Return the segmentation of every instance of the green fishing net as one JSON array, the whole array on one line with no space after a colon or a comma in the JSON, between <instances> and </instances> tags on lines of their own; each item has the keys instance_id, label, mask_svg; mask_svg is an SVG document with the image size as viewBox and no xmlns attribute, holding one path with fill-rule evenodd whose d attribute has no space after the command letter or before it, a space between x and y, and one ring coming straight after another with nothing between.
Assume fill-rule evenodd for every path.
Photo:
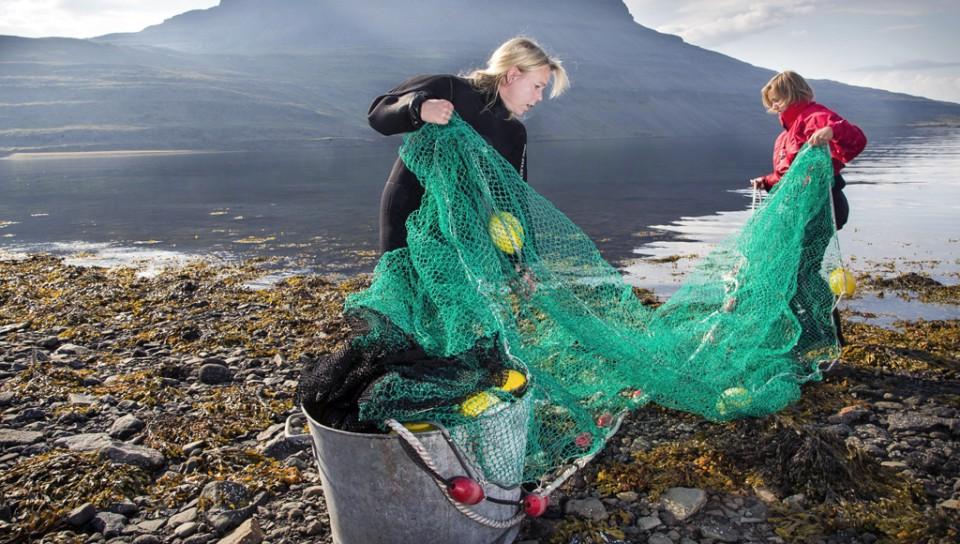
<instances>
[{"instance_id":1,"label":"green fishing net","mask_svg":"<svg viewBox=\"0 0 960 544\"><path fill-rule=\"evenodd\" d=\"M367 320L371 332L353 341L356 348L406 350L419 345L428 356L447 359L447 371L386 373L360 400L360 419L381 423L389 417L405 423L442 425L488 480L505 485L541 481L560 467L601 448L620 414L649 402L719 420L770 414L797 400L802 382L819 378L819 363L838 358L839 350L831 313L836 300L828 282L839 263L829 190L834 179L830 156L824 148L804 148L783 180L737 234L707 255L668 302L655 309L646 307L581 230L519 177L516 170L463 121L455 117L446 127L429 124L406 137L399 154L426 187L421 206L407 221L409 247L383 254L369 288L347 299L346 312Z\"/></svg>"}]
</instances>

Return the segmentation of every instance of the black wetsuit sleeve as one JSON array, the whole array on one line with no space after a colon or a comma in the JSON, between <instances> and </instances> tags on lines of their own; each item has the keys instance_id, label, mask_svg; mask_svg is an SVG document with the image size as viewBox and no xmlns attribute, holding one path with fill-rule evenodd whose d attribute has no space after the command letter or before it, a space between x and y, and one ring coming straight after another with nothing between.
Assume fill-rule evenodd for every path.
<instances>
[{"instance_id":1,"label":"black wetsuit sleeve","mask_svg":"<svg viewBox=\"0 0 960 544\"><path fill-rule=\"evenodd\" d=\"M371 105L368 112L368 122L372 128L385 135L393 135L417 130L423 123L420 118L419 109L423 102L428 99L440 98L453 101L453 84L451 76L417 76L403 83L387 93L376 98Z\"/></svg>"}]
</instances>

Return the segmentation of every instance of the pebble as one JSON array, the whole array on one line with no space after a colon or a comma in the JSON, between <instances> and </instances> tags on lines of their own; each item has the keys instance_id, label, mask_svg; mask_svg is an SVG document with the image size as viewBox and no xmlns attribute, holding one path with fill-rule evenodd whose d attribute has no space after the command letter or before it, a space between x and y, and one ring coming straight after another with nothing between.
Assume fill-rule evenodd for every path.
<instances>
[{"instance_id":1,"label":"pebble","mask_svg":"<svg viewBox=\"0 0 960 544\"><path fill-rule=\"evenodd\" d=\"M676 487L667 490L661 499L661 503L666 511L679 521L684 521L698 512L703 508L707 501L706 491L700 489Z\"/></svg>"},{"instance_id":2,"label":"pebble","mask_svg":"<svg viewBox=\"0 0 960 544\"><path fill-rule=\"evenodd\" d=\"M100 450L100 454L101 458L108 459L116 463L131 465L149 469L157 469L161 467L166 463L166 459L161 452L146 447L120 443L122 444L110 445Z\"/></svg>"},{"instance_id":3,"label":"pebble","mask_svg":"<svg viewBox=\"0 0 960 544\"><path fill-rule=\"evenodd\" d=\"M233 380L233 375L231 370L225 365L217 363L207 363L200 368L199 375L200 382L210 385L216 385L228 383Z\"/></svg>"},{"instance_id":4,"label":"pebble","mask_svg":"<svg viewBox=\"0 0 960 544\"><path fill-rule=\"evenodd\" d=\"M107 539L120 535L127 521L124 516L110 512L101 512L96 514L90 522L91 526L96 532L100 533Z\"/></svg>"},{"instance_id":5,"label":"pebble","mask_svg":"<svg viewBox=\"0 0 960 544\"><path fill-rule=\"evenodd\" d=\"M128 414L114 421L107 434L111 437L123 440L128 438L145 428L144 422L132 414Z\"/></svg>"},{"instance_id":6,"label":"pebble","mask_svg":"<svg viewBox=\"0 0 960 544\"><path fill-rule=\"evenodd\" d=\"M593 498L588 498L581 500L572 500L568 501L565 507L565 513L571 514L595 521L599 521L606 520L609 516L605 506L599 499Z\"/></svg>"},{"instance_id":7,"label":"pebble","mask_svg":"<svg viewBox=\"0 0 960 544\"><path fill-rule=\"evenodd\" d=\"M85 503L75 508L65 517L64 521L68 524L74 527L80 527L88 523L97 513L96 507L90 503Z\"/></svg>"}]
</instances>

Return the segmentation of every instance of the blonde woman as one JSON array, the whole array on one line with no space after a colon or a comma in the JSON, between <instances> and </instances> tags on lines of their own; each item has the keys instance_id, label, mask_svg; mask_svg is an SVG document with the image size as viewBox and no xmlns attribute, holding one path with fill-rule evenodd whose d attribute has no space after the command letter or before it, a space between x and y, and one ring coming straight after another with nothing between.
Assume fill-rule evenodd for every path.
<instances>
[{"instance_id":1,"label":"blonde woman","mask_svg":"<svg viewBox=\"0 0 960 544\"><path fill-rule=\"evenodd\" d=\"M414 131L425 123L447 124L455 111L494 147L526 179L526 130L519 118L541 101L545 90L552 80L549 96L553 98L563 93L569 85L566 73L559 60L550 56L534 40L516 36L500 45L491 56L486 67L462 76L440 75L414 77L373 101L368 113L368 119L372 128L385 135L390 135ZM407 245L405 222L410 213L419 207L424 190L419 182L398 157L389 176L381 198L380 219L380 250L387 252Z\"/></svg>"}]
</instances>

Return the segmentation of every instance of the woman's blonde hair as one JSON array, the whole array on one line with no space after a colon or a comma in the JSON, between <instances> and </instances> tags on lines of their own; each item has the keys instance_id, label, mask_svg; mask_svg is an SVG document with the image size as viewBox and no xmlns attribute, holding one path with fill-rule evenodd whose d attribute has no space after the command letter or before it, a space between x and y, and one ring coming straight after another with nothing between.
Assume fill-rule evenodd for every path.
<instances>
[{"instance_id":1,"label":"woman's blonde hair","mask_svg":"<svg viewBox=\"0 0 960 544\"><path fill-rule=\"evenodd\" d=\"M569 80L560 60L547 54L542 47L533 40L529 38L518 36L504 42L493 52L488 61L486 68L473 70L465 76L473 86L491 95L495 101L499 87L505 81L507 73L512 67L516 67L522 72L526 72L546 66L550 68L553 78L549 97L554 98L562 94L570 85Z\"/></svg>"},{"instance_id":2,"label":"woman's blonde hair","mask_svg":"<svg viewBox=\"0 0 960 544\"><path fill-rule=\"evenodd\" d=\"M792 71L788 70L777 74L764 85L761 91L761 97L763 106L770 112L772 112L772 101L769 96L772 91L778 97L782 99L789 105L801 100L806 101L812 101L814 98L814 93L812 89L803 77Z\"/></svg>"}]
</instances>

